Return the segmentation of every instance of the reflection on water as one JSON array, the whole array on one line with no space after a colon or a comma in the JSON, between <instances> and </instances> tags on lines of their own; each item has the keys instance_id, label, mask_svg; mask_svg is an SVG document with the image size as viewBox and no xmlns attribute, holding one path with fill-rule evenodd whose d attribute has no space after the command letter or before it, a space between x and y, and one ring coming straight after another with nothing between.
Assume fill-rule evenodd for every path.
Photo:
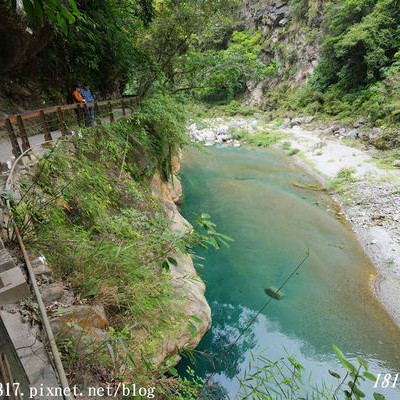
<instances>
[{"instance_id":1,"label":"reflection on water","mask_svg":"<svg viewBox=\"0 0 400 400\"><path fill-rule=\"evenodd\" d=\"M203 268L199 271L207 286L206 296L212 309L213 327L200 344L198 349L220 357L267 299L263 289L270 286L279 286L301 260L306 250L310 249L310 258L284 289L284 300L272 302L225 360L214 380L233 396L239 388L235 376L243 373L252 351L256 353L268 347L268 356L272 359L286 354L283 346L314 371L315 379L328 378L327 369L336 367L338 363L333 354L332 344L337 344L351 359L359 355L370 361L375 373L400 370L399 347L400 332L373 296L368 286L369 275L376 273L349 229L334 217L335 206L326 193L299 188L291 184L294 180L303 184L318 184L299 167L291 165L287 157L273 150L257 150L225 148L212 148L209 155L192 149L184 158L181 176L186 198L181 213L191 222L199 212L209 212L219 231L235 238L230 248L204 253L199 250L198 255L206 257ZM212 362L202 359L195 369L197 374L204 377L212 371ZM400 395L392 388L384 393L390 399ZM179 366L182 372L186 366L184 362Z\"/></svg>"}]
</instances>

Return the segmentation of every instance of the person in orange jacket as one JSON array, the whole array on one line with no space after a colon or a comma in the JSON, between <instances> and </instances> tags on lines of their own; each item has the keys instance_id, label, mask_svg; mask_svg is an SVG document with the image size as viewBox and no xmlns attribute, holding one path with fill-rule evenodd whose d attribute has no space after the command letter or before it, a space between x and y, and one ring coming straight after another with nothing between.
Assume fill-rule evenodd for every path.
<instances>
[{"instance_id":1,"label":"person in orange jacket","mask_svg":"<svg viewBox=\"0 0 400 400\"><path fill-rule=\"evenodd\" d=\"M81 88L81 86L77 83L73 86L72 95L74 103L75 104L80 103L84 103L86 102L83 98L80 92ZM77 116L77 121L79 126L81 126L81 122L84 117L83 109L79 108L75 108L75 112Z\"/></svg>"}]
</instances>

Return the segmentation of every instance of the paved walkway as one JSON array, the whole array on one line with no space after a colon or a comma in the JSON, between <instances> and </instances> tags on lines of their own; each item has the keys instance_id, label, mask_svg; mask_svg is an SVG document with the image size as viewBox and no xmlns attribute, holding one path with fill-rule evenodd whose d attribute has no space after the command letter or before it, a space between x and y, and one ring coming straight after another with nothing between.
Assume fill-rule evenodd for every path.
<instances>
[{"instance_id":1,"label":"paved walkway","mask_svg":"<svg viewBox=\"0 0 400 400\"><path fill-rule=\"evenodd\" d=\"M0 138L0 161L6 162L7 161L12 160L13 156L12 151L12 146L10 141L4 138L2 142ZM29 136L29 142L31 147L40 143L45 143L44 134L40 134L33 136ZM122 109L113 109L115 121L122 117ZM61 130L51 132L53 139L59 138L61 135ZM109 118L104 116L101 120L103 125L109 124ZM79 126L74 126L69 129L75 130L79 130ZM18 139L21 149L22 149L21 143L21 139ZM127 115L129 115L129 110L127 110Z\"/></svg>"},{"instance_id":2,"label":"paved walkway","mask_svg":"<svg viewBox=\"0 0 400 400\"><path fill-rule=\"evenodd\" d=\"M12 151L12 147L11 142L8 141L0 143L0 160L2 161L6 161L11 160L13 156ZM32 136L29 137L29 140L31 147L40 143L45 142L44 136L45 135L41 134L40 135ZM51 133L53 138L54 139L55 139L61 136L61 132L59 131L55 131ZM18 139L21 149L22 149L21 143L22 143L20 139Z\"/></svg>"}]
</instances>

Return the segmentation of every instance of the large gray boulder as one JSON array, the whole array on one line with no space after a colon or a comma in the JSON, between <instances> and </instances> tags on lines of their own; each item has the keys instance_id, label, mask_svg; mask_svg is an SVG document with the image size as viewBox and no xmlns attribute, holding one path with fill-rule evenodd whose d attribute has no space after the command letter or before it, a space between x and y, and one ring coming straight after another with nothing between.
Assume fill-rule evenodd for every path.
<instances>
[{"instance_id":1,"label":"large gray boulder","mask_svg":"<svg viewBox=\"0 0 400 400\"><path fill-rule=\"evenodd\" d=\"M200 133L198 135L200 141L205 142L211 142L215 140L216 138L216 133L209 129L204 129L206 130L200 131Z\"/></svg>"},{"instance_id":2,"label":"large gray boulder","mask_svg":"<svg viewBox=\"0 0 400 400\"><path fill-rule=\"evenodd\" d=\"M290 123L291 127L298 125L308 124L309 123L313 121L314 117L312 116L306 116L304 117L299 117L292 119Z\"/></svg>"},{"instance_id":3,"label":"large gray boulder","mask_svg":"<svg viewBox=\"0 0 400 400\"><path fill-rule=\"evenodd\" d=\"M56 282L50 284L43 287L42 288L42 294L41 292L43 302L46 306L49 305L54 302L59 300L63 297L64 293L64 288L62 283L60 282Z\"/></svg>"},{"instance_id":4,"label":"large gray boulder","mask_svg":"<svg viewBox=\"0 0 400 400\"><path fill-rule=\"evenodd\" d=\"M357 129L353 129L347 133L346 138L346 139L351 140L352 140L356 139L359 135L359 131Z\"/></svg>"},{"instance_id":5,"label":"large gray boulder","mask_svg":"<svg viewBox=\"0 0 400 400\"><path fill-rule=\"evenodd\" d=\"M229 126L225 125L220 125L216 127L215 131L217 135L223 135L228 134L229 128Z\"/></svg>"},{"instance_id":6,"label":"large gray boulder","mask_svg":"<svg viewBox=\"0 0 400 400\"><path fill-rule=\"evenodd\" d=\"M220 135L219 138L223 141L227 141L233 139L233 136L231 134L227 133L227 134Z\"/></svg>"},{"instance_id":7,"label":"large gray boulder","mask_svg":"<svg viewBox=\"0 0 400 400\"><path fill-rule=\"evenodd\" d=\"M369 135L368 134L369 139L373 141L379 138L379 137L381 130L381 129L376 127L374 128L373 128Z\"/></svg>"},{"instance_id":8,"label":"large gray boulder","mask_svg":"<svg viewBox=\"0 0 400 400\"><path fill-rule=\"evenodd\" d=\"M180 253L169 254L177 261L177 266L171 267L170 273L173 278L172 283L175 289L175 295L185 299L183 312L186 318L178 322L180 329L176 329L176 333L169 334L160 344L157 350L157 354L153 357L152 361L158 366L164 359L171 357L177 362L182 358L178 354L178 350L182 348L194 349L211 326L211 310L204 295L205 291L205 285L195 270L193 262L190 256ZM189 328L190 323L196 328L196 334L193 334Z\"/></svg>"},{"instance_id":9,"label":"large gray boulder","mask_svg":"<svg viewBox=\"0 0 400 400\"><path fill-rule=\"evenodd\" d=\"M51 319L50 323L53 330L58 337L71 339L72 345L76 351L81 351L88 348L88 346L95 345L107 339L108 335L107 329L108 323L104 307L100 305L74 305L64 309L58 309Z\"/></svg>"}]
</instances>

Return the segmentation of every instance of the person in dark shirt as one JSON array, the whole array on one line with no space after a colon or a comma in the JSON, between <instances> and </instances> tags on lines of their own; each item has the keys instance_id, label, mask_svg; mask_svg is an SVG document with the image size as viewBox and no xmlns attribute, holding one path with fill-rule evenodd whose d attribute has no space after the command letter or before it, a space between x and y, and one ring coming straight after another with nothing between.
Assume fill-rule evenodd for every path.
<instances>
[{"instance_id":1,"label":"person in dark shirt","mask_svg":"<svg viewBox=\"0 0 400 400\"><path fill-rule=\"evenodd\" d=\"M94 99L91 93L90 88L88 83L85 83L84 82L83 87L80 92L83 99L84 101L85 99L86 103L94 103ZM89 114L90 122L91 125L94 125L94 113L93 106L88 106L88 110Z\"/></svg>"}]
</instances>

